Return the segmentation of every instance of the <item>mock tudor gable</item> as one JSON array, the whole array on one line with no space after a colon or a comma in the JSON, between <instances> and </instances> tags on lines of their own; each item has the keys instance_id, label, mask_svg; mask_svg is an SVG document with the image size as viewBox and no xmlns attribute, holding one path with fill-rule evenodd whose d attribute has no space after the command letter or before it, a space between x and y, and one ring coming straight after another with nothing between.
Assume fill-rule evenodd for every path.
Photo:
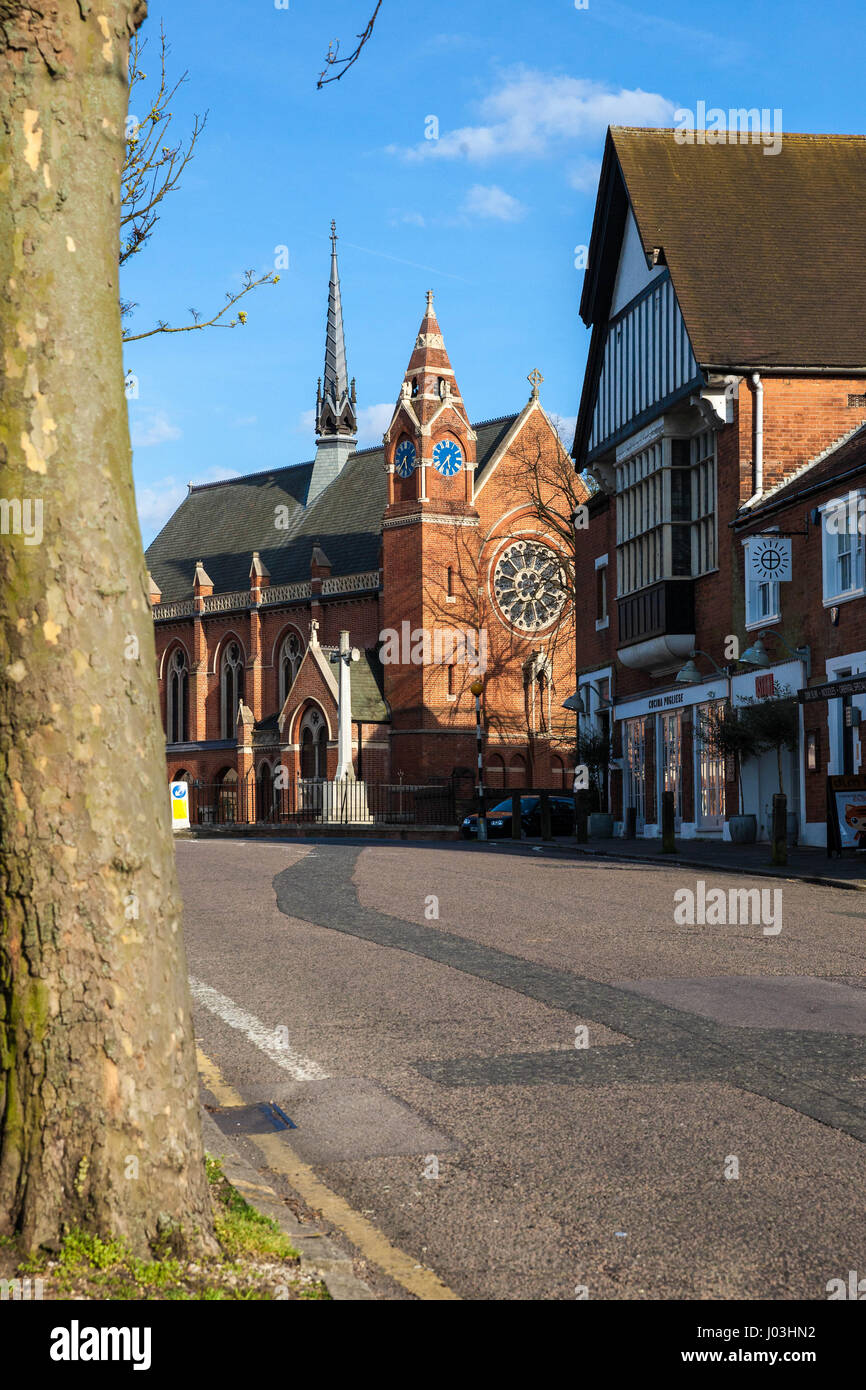
<instances>
[{"instance_id":1,"label":"mock tudor gable","mask_svg":"<svg viewBox=\"0 0 866 1390\"><path fill-rule=\"evenodd\" d=\"M855 506L836 497L826 470L850 466L859 508L858 449L866 416L866 290L857 269L866 255L866 231L860 206L866 163L866 138L855 136L781 134L777 148L740 136L710 141L708 132L611 129L607 136L580 310L592 334L572 453L578 469L589 468L599 486L578 553L578 592L596 582L596 611L581 610L577 646L581 736L612 739L616 765L608 775L610 807L623 832L659 835L666 795L678 834L729 837L732 820L755 816L754 834L768 837L772 795L783 790L803 837L820 844L825 829L814 817L820 799L807 773L857 772L861 747L832 710L822 739L811 715L812 765L804 767L797 749L749 759L741 776L711 734L719 707L788 687L802 694L822 661L821 678L863 670L860 608L866 591L862 540L832 531L826 519ZM749 564L751 540L779 526L793 558L790 583L756 579Z\"/></svg>"}]
</instances>

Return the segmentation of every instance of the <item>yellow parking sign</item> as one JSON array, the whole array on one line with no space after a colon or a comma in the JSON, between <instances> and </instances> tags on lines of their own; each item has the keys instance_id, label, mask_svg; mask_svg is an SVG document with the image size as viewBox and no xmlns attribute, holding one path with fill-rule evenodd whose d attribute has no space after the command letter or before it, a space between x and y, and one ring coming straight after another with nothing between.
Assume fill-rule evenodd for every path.
<instances>
[{"instance_id":1,"label":"yellow parking sign","mask_svg":"<svg viewBox=\"0 0 866 1390\"><path fill-rule=\"evenodd\" d=\"M170 793L172 813L172 829L177 830L190 828L188 786L185 782L171 782L170 787Z\"/></svg>"}]
</instances>

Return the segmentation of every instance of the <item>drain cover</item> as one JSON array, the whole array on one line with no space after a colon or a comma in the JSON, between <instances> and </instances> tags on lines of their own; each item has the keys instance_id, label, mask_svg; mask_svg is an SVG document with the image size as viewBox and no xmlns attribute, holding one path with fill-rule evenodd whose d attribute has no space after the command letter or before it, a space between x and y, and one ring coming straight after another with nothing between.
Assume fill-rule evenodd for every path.
<instances>
[{"instance_id":1,"label":"drain cover","mask_svg":"<svg viewBox=\"0 0 866 1390\"><path fill-rule=\"evenodd\" d=\"M255 1105L214 1107L211 1111L218 1126L227 1134L239 1133L252 1135L269 1133L278 1130L296 1129L296 1125L280 1106L273 1102L263 1102Z\"/></svg>"}]
</instances>

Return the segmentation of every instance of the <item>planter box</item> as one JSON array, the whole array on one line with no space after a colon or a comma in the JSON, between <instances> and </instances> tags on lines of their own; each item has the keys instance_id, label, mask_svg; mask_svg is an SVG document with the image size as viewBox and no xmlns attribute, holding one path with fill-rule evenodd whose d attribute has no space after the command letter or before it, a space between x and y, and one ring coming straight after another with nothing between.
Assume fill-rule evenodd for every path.
<instances>
[{"instance_id":1,"label":"planter box","mask_svg":"<svg viewBox=\"0 0 866 1390\"><path fill-rule=\"evenodd\" d=\"M604 839L613 837L614 825L614 817L610 813L592 812L588 818L588 835L594 839Z\"/></svg>"},{"instance_id":2,"label":"planter box","mask_svg":"<svg viewBox=\"0 0 866 1390\"><path fill-rule=\"evenodd\" d=\"M731 816L728 821L728 825L731 842L737 844L748 844L756 842L757 834L757 817L753 814Z\"/></svg>"}]
</instances>

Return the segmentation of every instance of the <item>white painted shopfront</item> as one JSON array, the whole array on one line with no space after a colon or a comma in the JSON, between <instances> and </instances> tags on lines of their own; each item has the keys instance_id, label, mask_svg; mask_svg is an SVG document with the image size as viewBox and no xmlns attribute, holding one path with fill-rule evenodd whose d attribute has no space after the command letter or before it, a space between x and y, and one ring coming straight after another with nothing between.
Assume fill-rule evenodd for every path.
<instances>
[{"instance_id":1,"label":"white painted shopfront","mask_svg":"<svg viewBox=\"0 0 866 1390\"><path fill-rule=\"evenodd\" d=\"M756 815L758 824L757 837L759 841L769 841L772 822L772 796L782 790L788 798L788 812L797 815L800 837L805 832L801 810L805 803L802 712L801 708L798 747L792 751L781 750L782 786L779 785L779 761L775 751L766 752L758 759L746 760L742 769L743 812ZM806 682L806 666L801 660L790 660L769 667L755 668L733 677L731 683L731 700L735 707L753 698L771 698L786 692L795 695Z\"/></svg>"},{"instance_id":2,"label":"white painted shopfront","mask_svg":"<svg viewBox=\"0 0 866 1390\"><path fill-rule=\"evenodd\" d=\"M729 699L729 682L722 675L699 685L683 685L619 702L613 712L620 732L623 774L623 808L635 807L637 835L649 838L661 836L659 815L647 820L647 805L660 806L663 791L674 792L677 833L686 839L701 836L717 837L723 833L725 810L725 782L723 761L703 746L700 737L700 713ZM691 711L694 732L691 755L684 762L683 741L683 712ZM693 818L684 820L685 779L691 779ZM625 820L617 823L615 834L624 834ZM652 760L646 756L649 742L656 752ZM646 796L651 784L654 796Z\"/></svg>"}]
</instances>

